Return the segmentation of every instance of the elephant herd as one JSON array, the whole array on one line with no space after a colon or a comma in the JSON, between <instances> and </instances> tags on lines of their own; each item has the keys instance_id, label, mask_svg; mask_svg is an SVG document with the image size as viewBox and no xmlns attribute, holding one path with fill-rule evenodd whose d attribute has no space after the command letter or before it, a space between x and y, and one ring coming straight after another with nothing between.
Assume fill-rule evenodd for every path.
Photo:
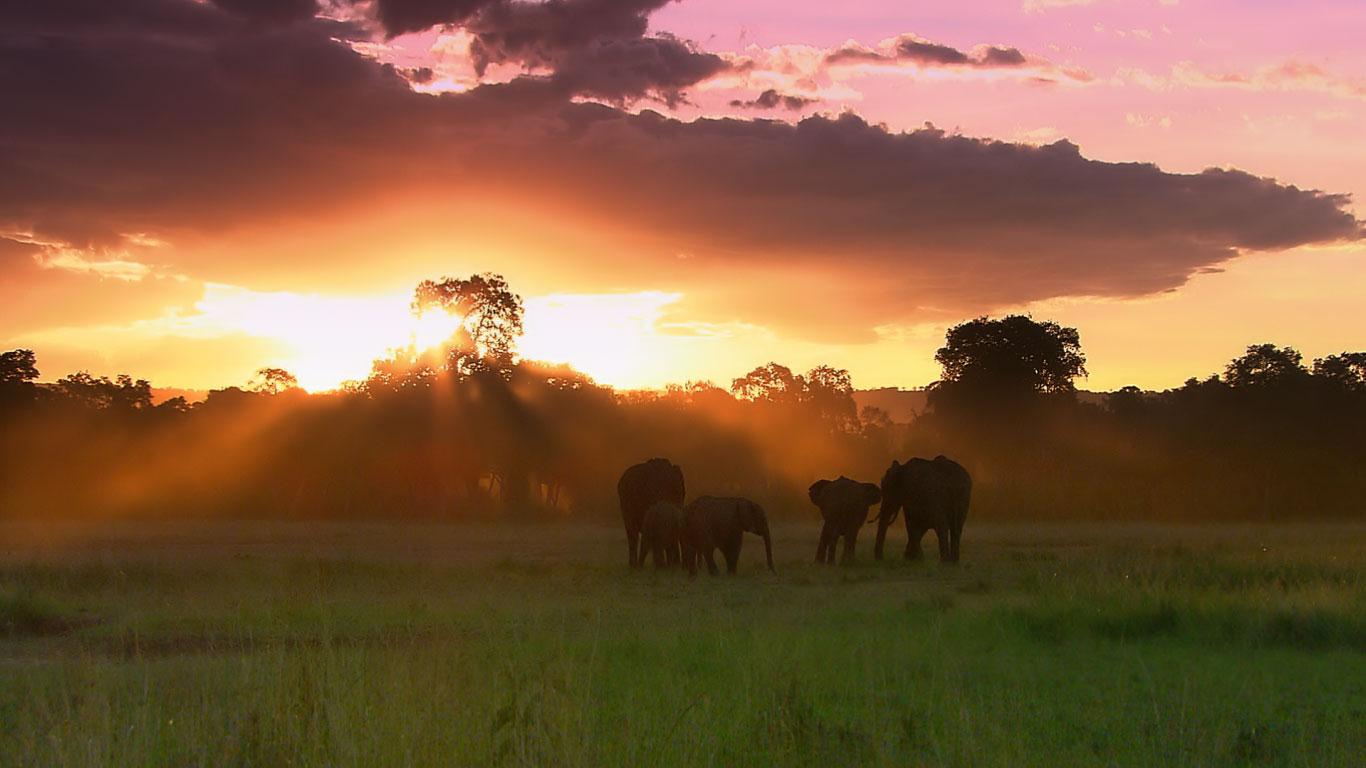
<instances>
[{"instance_id":1,"label":"elephant herd","mask_svg":"<svg viewBox=\"0 0 1366 768\"><path fill-rule=\"evenodd\" d=\"M816 561L834 563L837 543L843 538L842 562L852 561L858 531L866 521L878 520L874 557L882 559L887 530L903 512L908 538L904 557L914 559L921 557L921 540L929 530L935 531L942 563L959 560L962 531L971 496L971 477L961 465L941 455L931 460L914 458L902 463L894 460L879 484L860 482L844 477L814 482L807 491L812 502L820 511L823 521L817 546ZM699 558L705 561L710 574L718 574L715 552L720 550L729 573L736 573L744 532L758 535L764 543L767 567L773 572L772 541L767 517L761 505L745 498L701 496L685 504L685 484L682 469L665 458L654 458L628 468L618 481L618 493L628 544L630 567L642 567L648 554L657 568L681 565L695 575ZM873 505L879 505L875 518L868 516Z\"/></svg>"}]
</instances>

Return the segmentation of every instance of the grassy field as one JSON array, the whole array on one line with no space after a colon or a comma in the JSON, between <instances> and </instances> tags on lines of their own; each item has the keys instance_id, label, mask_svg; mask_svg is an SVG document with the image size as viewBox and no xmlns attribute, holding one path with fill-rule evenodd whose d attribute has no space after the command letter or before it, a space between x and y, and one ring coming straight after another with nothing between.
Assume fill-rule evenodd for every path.
<instances>
[{"instance_id":1,"label":"grassy field","mask_svg":"<svg viewBox=\"0 0 1366 768\"><path fill-rule=\"evenodd\" d=\"M584 526L224 523L83 525L0 524L0 764L45 766L334 765L895 765L1360 766L1366 762L1366 526L1263 527L968 526L962 566L870 562L869 536L854 567L816 566L814 525L777 529L778 577L761 572L762 547L751 538L737 578L626 572L623 536L616 528Z\"/></svg>"}]
</instances>

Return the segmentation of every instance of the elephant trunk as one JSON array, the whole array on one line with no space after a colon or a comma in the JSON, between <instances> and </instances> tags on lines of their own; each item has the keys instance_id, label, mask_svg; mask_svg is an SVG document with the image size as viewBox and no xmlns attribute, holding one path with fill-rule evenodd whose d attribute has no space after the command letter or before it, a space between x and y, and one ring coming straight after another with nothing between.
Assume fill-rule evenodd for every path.
<instances>
[{"instance_id":1,"label":"elephant trunk","mask_svg":"<svg viewBox=\"0 0 1366 768\"><path fill-rule=\"evenodd\" d=\"M878 527L875 542L874 553L875 559L879 560L883 559L883 553L887 530L891 522L885 516L879 516L878 521Z\"/></svg>"}]
</instances>

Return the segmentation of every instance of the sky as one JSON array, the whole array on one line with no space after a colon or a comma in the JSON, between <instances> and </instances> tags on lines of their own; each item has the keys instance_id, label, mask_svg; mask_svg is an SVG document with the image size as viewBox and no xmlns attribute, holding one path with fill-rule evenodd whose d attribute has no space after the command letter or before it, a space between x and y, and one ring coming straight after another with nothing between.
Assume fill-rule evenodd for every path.
<instances>
[{"instance_id":1,"label":"sky","mask_svg":"<svg viewBox=\"0 0 1366 768\"><path fill-rule=\"evenodd\" d=\"M439 341L451 320L411 313L412 288L424 278L501 272L527 300L523 357L571 364L603 383L630 389L703 378L723 383L770 359L800 370L824 363L849 369L857 387L922 386L938 377L933 357L947 327L977 316L1024 312L1080 328L1093 390L1170 387L1215 372L1250 343L1293 345L1311 358L1365 347L1366 207L1366 19L1357 0L963 0L941 3L670 0L51 0L0 5L0 349L33 348L48 381L82 368L98 375L128 372L161 386L200 389L242 384L261 366L287 367L312 391L361 377L388 348Z\"/></svg>"}]
</instances>

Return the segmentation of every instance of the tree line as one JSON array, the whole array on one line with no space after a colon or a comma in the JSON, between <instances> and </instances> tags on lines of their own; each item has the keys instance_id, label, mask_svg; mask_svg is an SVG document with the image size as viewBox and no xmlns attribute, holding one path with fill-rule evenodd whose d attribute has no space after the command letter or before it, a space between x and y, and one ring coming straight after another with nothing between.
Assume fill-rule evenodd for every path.
<instances>
[{"instance_id":1,"label":"tree line","mask_svg":"<svg viewBox=\"0 0 1366 768\"><path fill-rule=\"evenodd\" d=\"M800 373L773 362L728 383L690 382L655 391L614 391L567 367L517 358L523 301L498 274L424 281L414 292L413 312L449 312L460 320L455 334L437 349L400 348L374 363L368 376L329 393L306 394L287 370L263 367L247 385L214 390L196 404L177 397L154 404L152 384L127 374L110 378L79 372L42 384L36 353L23 349L0 353L0 515L226 515L260 517L616 517L615 479L624 467L652 456L667 456L686 468L690 492L742 495L761 501L775 518L815 516L804 491L814 479L843 475L876 481L892 458L949 454L966 466L976 480L974 516L1005 520L1063 518L1191 520L1359 517L1366 484L1366 353L1346 352L1306 363L1293 348L1252 345L1221 372L1156 394L1125 386L1095 402L1077 397L1076 381L1088 373L1078 330L1021 315L971 320L951 328L936 355L942 377L929 388L927 412L901 424L876 407L858 408L849 372L825 364Z\"/></svg>"}]
</instances>

